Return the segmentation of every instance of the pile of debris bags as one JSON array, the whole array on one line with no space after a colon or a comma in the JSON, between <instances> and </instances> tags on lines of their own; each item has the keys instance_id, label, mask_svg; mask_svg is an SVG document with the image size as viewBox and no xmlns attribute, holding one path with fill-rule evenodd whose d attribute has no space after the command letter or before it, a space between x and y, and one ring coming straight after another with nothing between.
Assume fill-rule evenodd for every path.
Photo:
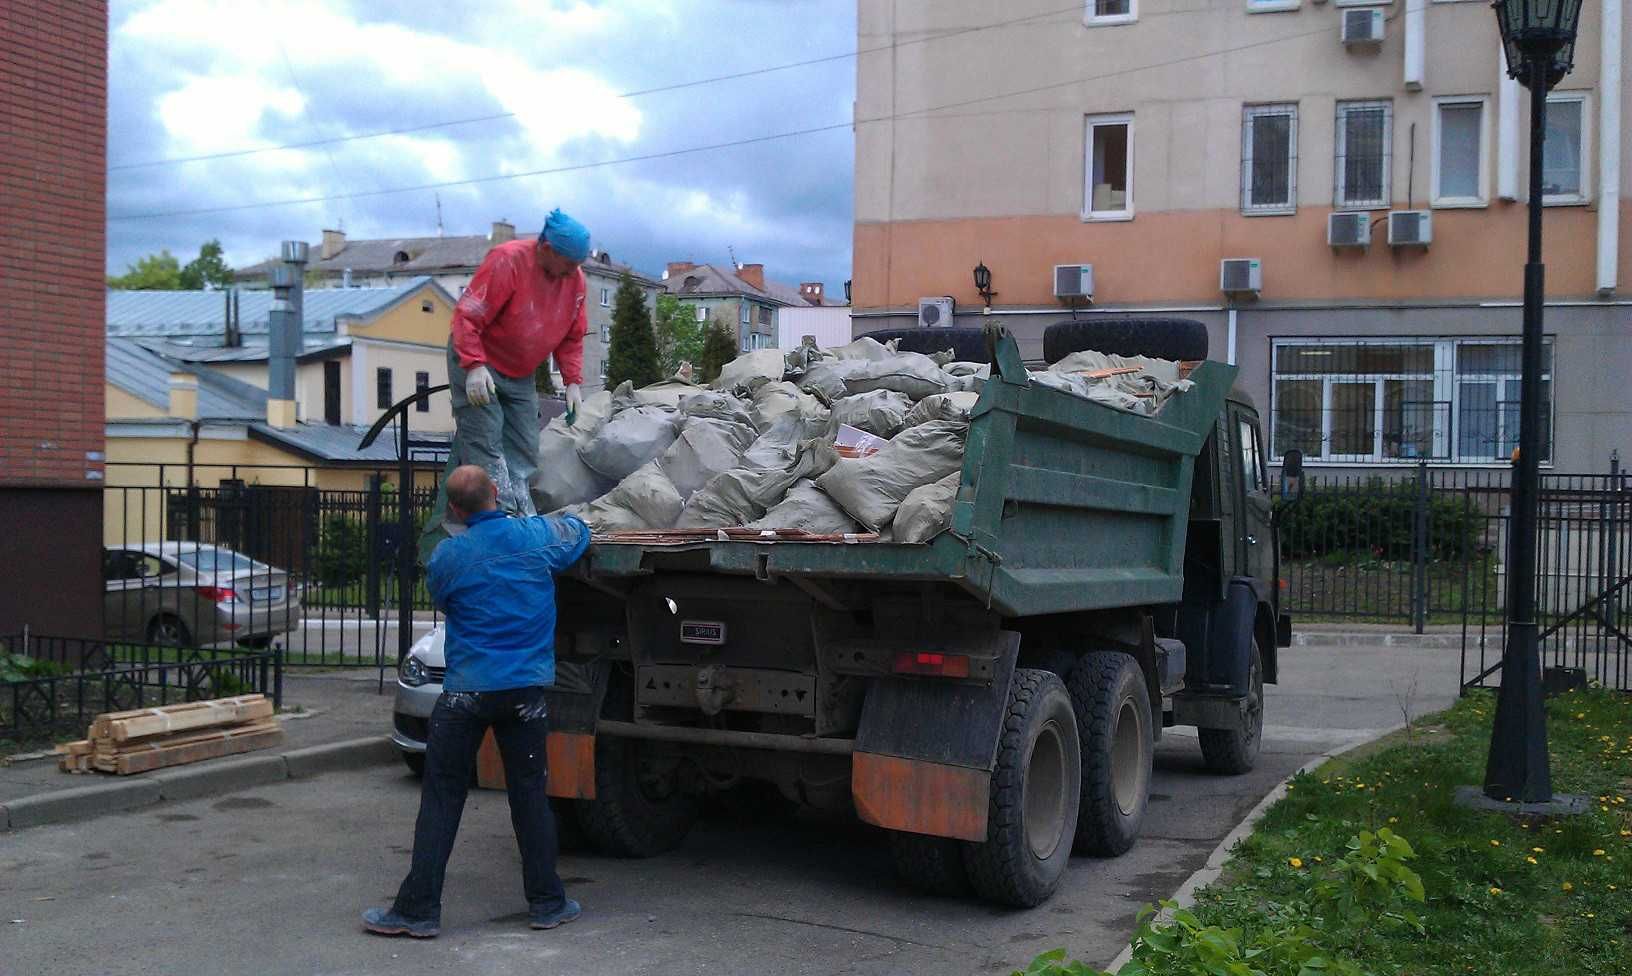
<instances>
[{"instance_id":1,"label":"pile of debris bags","mask_svg":"<svg viewBox=\"0 0 1632 976\"><path fill-rule=\"evenodd\" d=\"M969 419L991 366L896 350L895 345L863 337L845 346L823 349L807 343L792 351L760 350L738 357L707 388L678 377L637 390L628 383L585 399L571 427L558 417L541 433L538 472L531 486L538 510L578 515L596 532L726 528L799 531L824 536L870 533L898 542L926 542L947 528L961 470ZM1031 375L1034 381L1132 412L1153 414L1167 397L1188 387L1177 362L1085 352Z\"/></svg>"}]
</instances>

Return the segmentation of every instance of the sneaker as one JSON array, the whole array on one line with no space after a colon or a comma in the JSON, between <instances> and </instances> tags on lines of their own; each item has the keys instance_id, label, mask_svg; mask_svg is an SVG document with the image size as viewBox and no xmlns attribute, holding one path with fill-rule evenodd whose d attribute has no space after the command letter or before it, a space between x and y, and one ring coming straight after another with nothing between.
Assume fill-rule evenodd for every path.
<instances>
[{"instance_id":1,"label":"sneaker","mask_svg":"<svg viewBox=\"0 0 1632 976\"><path fill-rule=\"evenodd\" d=\"M428 939L436 937L440 931L439 921L429 919L421 920L411 919L401 915L391 909L371 908L362 913L363 925L366 931L383 936L394 936L407 935L414 938Z\"/></svg>"},{"instance_id":2,"label":"sneaker","mask_svg":"<svg viewBox=\"0 0 1632 976\"><path fill-rule=\"evenodd\" d=\"M574 900L569 898L558 908L550 912L532 911L530 918L530 928L544 930L551 929L572 921L579 917L582 912L581 905Z\"/></svg>"}]
</instances>

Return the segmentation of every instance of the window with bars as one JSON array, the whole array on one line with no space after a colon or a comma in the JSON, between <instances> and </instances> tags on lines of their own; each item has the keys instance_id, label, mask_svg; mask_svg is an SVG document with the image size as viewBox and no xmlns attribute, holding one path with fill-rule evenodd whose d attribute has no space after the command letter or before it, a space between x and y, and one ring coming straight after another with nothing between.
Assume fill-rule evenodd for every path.
<instances>
[{"instance_id":1,"label":"window with bars","mask_svg":"<svg viewBox=\"0 0 1632 976\"><path fill-rule=\"evenodd\" d=\"M381 409L389 409L394 403L392 389L392 368L377 368L376 374L377 394L377 407Z\"/></svg>"},{"instance_id":2,"label":"window with bars","mask_svg":"<svg viewBox=\"0 0 1632 976\"><path fill-rule=\"evenodd\" d=\"M1295 104L1247 106L1243 109L1242 148L1242 209L1244 213L1290 213L1296 209L1297 114Z\"/></svg>"},{"instance_id":3,"label":"window with bars","mask_svg":"<svg viewBox=\"0 0 1632 976\"><path fill-rule=\"evenodd\" d=\"M1335 206L1345 209L1384 208L1390 204L1390 175L1392 124L1391 102L1383 101L1338 102L1335 143Z\"/></svg>"},{"instance_id":4,"label":"window with bars","mask_svg":"<svg viewBox=\"0 0 1632 976\"><path fill-rule=\"evenodd\" d=\"M1464 463L1506 463L1518 442L1521 345L1518 340L1474 338L1464 339L1405 338L1370 340L1277 339L1273 348L1271 455L1279 459L1291 448L1301 449L1308 460L1342 463L1380 463L1431 460ZM1543 368L1543 463L1550 461L1552 340L1545 340Z\"/></svg>"}]
</instances>

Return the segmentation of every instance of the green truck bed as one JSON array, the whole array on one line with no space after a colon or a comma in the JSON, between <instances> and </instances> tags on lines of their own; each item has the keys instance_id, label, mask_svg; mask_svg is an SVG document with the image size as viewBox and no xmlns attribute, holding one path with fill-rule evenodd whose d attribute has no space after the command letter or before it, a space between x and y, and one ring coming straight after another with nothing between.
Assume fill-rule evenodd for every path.
<instances>
[{"instance_id":1,"label":"green truck bed","mask_svg":"<svg viewBox=\"0 0 1632 976\"><path fill-rule=\"evenodd\" d=\"M1183 588L1183 559L1194 461L1217 421L1236 372L1235 367L1204 361L1188 375L1194 387L1171 397L1155 418L1136 415L1031 382L1012 338L1004 334L996 345L996 364L973 412L951 529L925 545L879 542L703 541L657 544L598 540L573 574L591 584L661 572L708 572L794 580L819 578L941 581L958 586L1006 616L1026 616L1179 601Z\"/></svg>"}]
</instances>

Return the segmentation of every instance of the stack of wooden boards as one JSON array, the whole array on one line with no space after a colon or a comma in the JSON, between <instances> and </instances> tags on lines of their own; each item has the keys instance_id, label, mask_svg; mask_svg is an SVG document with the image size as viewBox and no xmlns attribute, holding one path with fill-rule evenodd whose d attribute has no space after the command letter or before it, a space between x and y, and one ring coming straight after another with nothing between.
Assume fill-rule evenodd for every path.
<instances>
[{"instance_id":1,"label":"stack of wooden boards","mask_svg":"<svg viewBox=\"0 0 1632 976\"><path fill-rule=\"evenodd\" d=\"M273 703L262 694L248 695L97 715L88 729L88 738L58 746L60 769L73 773L96 771L125 775L272 747L282 741L284 731L274 717Z\"/></svg>"}]
</instances>

